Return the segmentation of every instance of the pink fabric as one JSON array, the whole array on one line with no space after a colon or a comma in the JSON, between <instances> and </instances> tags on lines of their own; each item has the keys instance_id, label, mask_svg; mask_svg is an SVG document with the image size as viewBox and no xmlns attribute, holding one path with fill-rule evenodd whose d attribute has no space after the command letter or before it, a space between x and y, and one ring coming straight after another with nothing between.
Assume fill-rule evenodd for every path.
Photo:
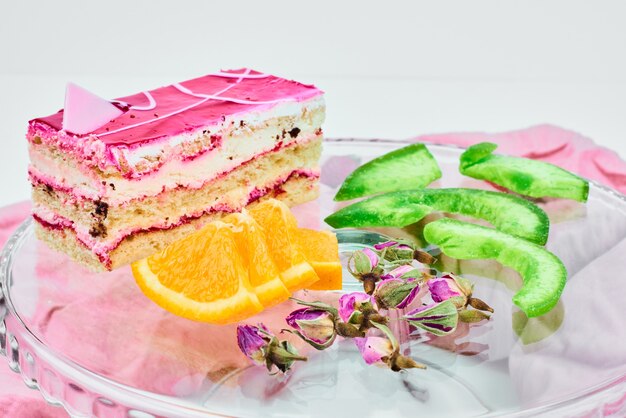
<instances>
[{"instance_id":1,"label":"pink fabric","mask_svg":"<svg viewBox=\"0 0 626 418\"><path fill-rule=\"evenodd\" d=\"M440 134L419 136L415 140L433 143L466 146L483 141L490 141L500 144L497 152L505 154L529 157L551 162L612 187L626 194L626 164L612 151L595 145L593 141L574 132L547 125L543 125L522 130L496 134L474 133ZM20 377L13 373L5 365L4 360L0 359L0 418L37 418L64 417L68 415L61 409L47 405L37 392L26 388ZM0 209L0 246L4 243L8 237L24 218L29 214L30 205L27 201ZM160 381L156 376L150 376L154 383L166 385L173 383ZM128 379L133 381L135 370L128 370ZM164 331L172 331L170 326L165 326ZM208 342L203 340L199 342L202 347ZM59 322L50 326L62 326ZM163 391L163 387L151 388ZM106 356L105 349L100 355ZM176 323L171 323L172 327L176 328Z\"/></svg>"},{"instance_id":2,"label":"pink fabric","mask_svg":"<svg viewBox=\"0 0 626 418\"><path fill-rule=\"evenodd\" d=\"M49 418L66 417L68 416L63 409L48 405L42 398L38 392L27 388L20 377L9 369L5 359L0 359L0 418ZM25 218L30 212L30 202L22 202L0 209L0 245L3 245L10 235Z\"/></svg>"}]
</instances>

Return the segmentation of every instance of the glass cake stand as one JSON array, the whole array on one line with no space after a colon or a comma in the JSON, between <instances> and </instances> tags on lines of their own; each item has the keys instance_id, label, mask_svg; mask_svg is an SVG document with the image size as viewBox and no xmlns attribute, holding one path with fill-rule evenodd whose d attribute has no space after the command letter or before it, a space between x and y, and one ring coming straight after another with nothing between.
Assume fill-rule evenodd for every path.
<instances>
[{"instance_id":1,"label":"glass cake stand","mask_svg":"<svg viewBox=\"0 0 626 418\"><path fill-rule=\"evenodd\" d=\"M429 366L425 369L398 373L365 365L352 341L340 341L327 351L317 352L292 339L310 360L297 365L288 376L270 376L264 369L251 366L237 348L235 326L216 326L185 320L162 310L141 294L128 267L104 274L94 274L36 241L30 220L24 223L8 241L0 258L0 351L29 387L39 389L48 402L63 406L73 416L79 417L334 416L386 417L405 416L624 416L626 412L626 254L626 197L597 184L592 185L588 204L556 199L541 202L553 222L548 247L563 260L570 275L559 305L544 317L529 319L511 304L511 296L521 283L518 274L491 261L460 261L441 256L438 269L460 273L476 282L475 295L496 308L492 321L477 325L461 325L453 335L438 338L422 334L409 334L407 330L395 325L404 353ZM302 226L324 229L323 218L340 206L331 199L345 176L364 161L407 144L401 141L327 140L322 159L321 198L295 209ZM460 148L429 146L445 174L433 187L489 187L485 183L462 177L457 170ZM342 251L374 243L385 235L420 238L422 222L403 229L377 230L377 234L353 231L341 232ZM265 322L275 332L286 326L283 317L294 308L289 301L250 319L249 323ZM339 295L334 292L301 292L300 298L331 300ZM344 273L344 290L357 288Z\"/></svg>"}]
</instances>

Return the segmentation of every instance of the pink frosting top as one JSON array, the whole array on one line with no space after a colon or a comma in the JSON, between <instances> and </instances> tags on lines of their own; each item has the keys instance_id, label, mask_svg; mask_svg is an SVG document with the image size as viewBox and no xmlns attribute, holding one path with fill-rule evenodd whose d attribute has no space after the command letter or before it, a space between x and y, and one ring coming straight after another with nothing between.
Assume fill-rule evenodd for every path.
<instances>
[{"instance_id":1,"label":"pink frosting top","mask_svg":"<svg viewBox=\"0 0 626 418\"><path fill-rule=\"evenodd\" d=\"M316 87L247 69L223 71L175 84L117 99L113 101L124 113L90 133L83 135L62 131L63 110L49 116L29 120L30 136L34 133L48 137L52 135L67 136L74 138L88 137L92 140L98 139L106 146L137 146L143 143L192 131L221 122L227 116L268 109L280 103L288 101L303 101L322 94Z\"/></svg>"}]
</instances>

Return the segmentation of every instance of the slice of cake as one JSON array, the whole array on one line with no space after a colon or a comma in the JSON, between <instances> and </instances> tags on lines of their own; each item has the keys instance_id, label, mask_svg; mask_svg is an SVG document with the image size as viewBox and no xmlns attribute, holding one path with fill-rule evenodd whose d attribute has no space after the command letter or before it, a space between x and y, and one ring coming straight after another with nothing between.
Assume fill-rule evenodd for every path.
<instances>
[{"instance_id":1,"label":"slice of cake","mask_svg":"<svg viewBox=\"0 0 626 418\"><path fill-rule=\"evenodd\" d=\"M295 205L316 198L325 107L322 92L315 87L246 69L216 73L108 102L75 86L68 86L64 111L30 121L27 137L30 157L29 176L33 187L34 217L37 236L50 246L93 268L110 270L147 256L212 220L270 197Z\"/></svg>"}]
</instances>

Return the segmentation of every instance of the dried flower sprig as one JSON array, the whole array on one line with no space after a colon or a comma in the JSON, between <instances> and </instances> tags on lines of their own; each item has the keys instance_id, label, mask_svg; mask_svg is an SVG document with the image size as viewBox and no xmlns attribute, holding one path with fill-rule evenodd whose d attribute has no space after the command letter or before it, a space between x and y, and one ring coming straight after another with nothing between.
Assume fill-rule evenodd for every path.
<instances>
[{"instance_id":1,"label":"dried flower sprig","mask_svg":"<svg viewBox=\"0 0 626 418\"><path fill-rule=\"evenodd\" d=\"M397 372L404 369L416 368L425 369L426 366L417 362L411 358L400 354L400 347L396 338L388 327L382 324L374 323L374 327L381 331L384 336L374 336L358 337L354 339L355 343L361 354L366 364L382 364Z\"/></svg>"},{"instance_id":2,"label":"dried flower sprig","mask_svg":"<svg viewBox=\"0 0 626 418\"><path fill-rule=\"evenodd\" d=\"M352 338L366 363L384 365L395 371L412 368L426 367L399 353L399 343L387 325L389 319L388 310L409 308L399 319L412 326L437 336L447 335L455 331L459 321L473 323L489 319L493 309L480 299L473 297L473 284L466 279L449 273L436 277L431 274L431 270L419 268L415 263L430 264L435 261L433 256L409 243L397 240L378 244L374 248L355 251L348 260L348 270L355 278L363 283L364 292L354 292L342 295L338 302L338 308L322 302L312 302L292 299L304 307L293 311L286 318L286 323L292 328L281 331L293 333L318 350L328 349L339 337ZM285 372L297 361L305 360L288 341L281 341L260 323L257 327L247 325L238 327L238 340L241 351L256 363L264 365L271 371L274 365L280 371ZM433 301L411 309L409 309L424 297L428 297Z\"/></svg>"},{"instance_id":3,"label":"dried flower sprig","mask_svg":"<svg viewBox=\"0 0 626 418\"><path fill-rule=\"evenodd\" d=\"M374 298L365 293L359 292L354 292L340 296L339 301L339 315L342 321L337 324L337 330L340 335L348 338L363 337L369 329L373 327L375 323L382 324L386 324L389 319L385 316L380 314Z\"/></svg>"},{"instance_id":4,"label":"dried flower sprig","mask_svg":"<svg viewBox=\"0 0 626 418\"><path fill-rule=\"evenodd\" d=\"M297 303L308 306L292 312L285 320L294 330L283 330L297 335L310 345L319 350L323 350L332 345L337 335L347 338L353 338L356 345L367 364L378 364L385 365L395 371L411 368L426 368L409 357L400 354L398 341L386 324L389 318L380 314L377 308L374 298L362 292L354 292L342 296L339 301L339 310L321 302L307 302L295 299ZM372 329L382 332L383 336L371 335Z\"/></svg>"},{"instance_id":5,"label":"dried flower sprig","mask_svg":"<svg viewBox=\"0 0 626 418\"><path fill-rule=\"evenodd\" d=\"M299 355L298 351L287 341L281 341L274 335L262 324L258 324L258 326L244 325L237 326L237 334L238 346L243 353L256 364L265 366L270 373L275 365L279 371L284 373L289 370L295 361L306 361L307 358Z\"/></svg>"},{"instance_id":6,"label":"dried flower sprig","mask_svg":"<svg viewBox=\"0 0 626 418\"><path fill-rule=\"evenodd\" d=\"M491 317L486 312L494 313L494 309L481 300L472 296L473 292L473 284L468 280L458 276L449 273L440 277L430 279L427 283L433 301L438 302L449 300L455 305L459 312L459 319L464 322L475 323ZM476 309L474 310L468 309L468 305Z\"/></svg>"},{"instance_id":7,"label":"dried flower sprig","mask_svg":"<svg viewBox=\"0 0 626 418\"><path fill-rule=\"evenodd\" d=\"M291 312L286 318L287 324L292 327L294 331L289 330L317 349L321 350L330 347L334 342L337 335L335 328L336 315L326 310L311 307L307 307Z\"/></svg>"},{"instance_id":8,"label":"dried flower sprig","mask_svg":"<svg viewBox=\"0 0 626 418\"><path fill-rule=\"evenodd\" d=\"M387 317L380 314L372 297L362 292L354 292L340 296L338 309L322 302L309 302L293 298L295 302L306 307L291 312L286 318L286 322L292 329L286 329L282 331L292 333L298 336L318 350L323 350L331 346L337 336L347 338L364 337L367 331L372 328L374 323L384 324L388 321Z\"/></svg>"}]
</instances>

